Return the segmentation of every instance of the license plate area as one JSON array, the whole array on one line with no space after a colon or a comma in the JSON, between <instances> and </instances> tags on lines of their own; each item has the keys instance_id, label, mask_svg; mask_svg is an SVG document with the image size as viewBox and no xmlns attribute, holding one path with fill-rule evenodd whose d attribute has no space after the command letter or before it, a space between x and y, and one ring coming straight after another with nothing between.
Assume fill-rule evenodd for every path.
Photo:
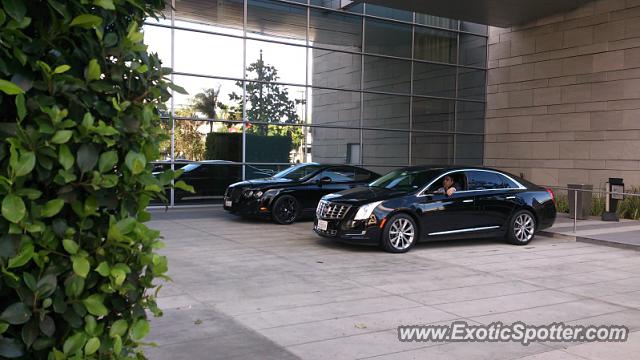
<instances>
[{"instance_id":1,"label":"license plate area","mask_svg":"<svg viewBox=\"0 0 640 360\"><path fill-rule=\"evenodd\" d=\"M316 226L318 230L325 231L328 229L328 222L324 220L319 219Z\"/></svg>"},{"instance_id":2,"label":"license plate area","mask_svg":"<svg viewBox=\"0 0 640 360\"><path fill-rule=\"evenodd\" d=\"M228 207L232 207L233 203L232 200L225 200L225 206Z\"/></svg>"}]
</instances>

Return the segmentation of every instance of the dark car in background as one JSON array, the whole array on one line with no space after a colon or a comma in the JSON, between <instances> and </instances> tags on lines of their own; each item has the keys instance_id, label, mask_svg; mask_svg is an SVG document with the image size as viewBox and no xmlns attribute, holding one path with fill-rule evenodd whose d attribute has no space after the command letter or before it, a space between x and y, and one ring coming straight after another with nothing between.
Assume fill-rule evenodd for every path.
<instances>
[{"instance_id":1,"label":"dark car in background","mask_svg":"<svg viewBox=\"0 0 640 360\"><path fill-rule=\"evenodd\" d=\"M243 181L230 185L226 191L224 199L224 209L234 214L246 217L254 217L269 218L280 224L290 224L301 218L313 217L319 200L322 196L344 190L366 185L381 175L358 167L346 165L326 165L314 163L304 163L293 166L267 178Z\"/></svg>"},{"instance_id":2,"label":"dark car in background","mask_svg":"<svg viewBox=\"0 0 640 360\"><path fill-rule=\"evenodd\" d=\"M505 237L511 244L522 245L529 244L537 231L553 226L556 216L556 210L553 192L504 172L483 168L426 167L411 167L394 171L378 179L367 186L335 193L324 196L317 207L314 229L317 234L351 243L378 245L387 251L397 253L408 252L418 241L491 237ZM460 189L450 196L441 193L444 176L451 176Z\"/></svg>"}]
</instances>

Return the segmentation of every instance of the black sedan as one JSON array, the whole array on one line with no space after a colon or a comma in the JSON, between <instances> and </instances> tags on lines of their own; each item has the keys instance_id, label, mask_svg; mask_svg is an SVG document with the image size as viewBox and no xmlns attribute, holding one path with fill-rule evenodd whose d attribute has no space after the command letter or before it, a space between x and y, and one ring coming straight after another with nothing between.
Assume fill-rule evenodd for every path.
<instances>
[{"instance_id":1,"label":"black sedan","mask_svg":"<svg viewBox=\"0 0 640 360\"><path fill-rule=\"evenodd\" d=\"M244 181L233 184L227 188L224 199L224 209L241 216L269 218L280 224L290 224L301 218L313 216L320 198L325 195L360 186L364 186L381 176L373 172L357 167L345 165L323 165L315 163L304 163L286 169L268 178Z\"/></svg>"},{"instance_id":2,"label":"black sedan","mask_svg":"<svg viewBox=\"0 0 640 360\"><path fill-rule=\"evenodd\" d=\"M457 238L505 237L511 244L524 245L529 243L537 231L553 226L556 215L555 199L552 190L543 188L504 172L483 168L425 167L411 167L394 171L372 182L369 186L344 191L324 196L317 207L314 229L317 234L351 243L379 245L387 251L397 253L407 252L419 241L441 240ZM447 192L450 186L457 189Z\"/></svg>"}]
</instances>

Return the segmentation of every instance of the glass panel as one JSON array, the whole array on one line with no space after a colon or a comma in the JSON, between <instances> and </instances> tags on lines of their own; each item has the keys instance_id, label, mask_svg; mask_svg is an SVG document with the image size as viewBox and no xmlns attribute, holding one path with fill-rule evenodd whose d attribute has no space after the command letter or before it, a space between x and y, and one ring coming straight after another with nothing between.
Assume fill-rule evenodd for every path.
<instances>
[{"instance_id":1,"label":"glass panel","mask_svg":"<svg viewBox=\"0 0 640 360\"><path fill-rule=\"evenodd\" d=\"M456 135L456 164L461 165L468 165L481 166L483 163L484 141L484 135Z\"/></svg>"},{"instance_id":2,"label":"glass panel","mask_svg":"<svg viewBox=\"0 0 640 360\"><path fill-rule=\"evenodd\" d=\"M256 80L273 81L288 83L305 85L306 81L305 54L305 47L285 45L254 40L247 40L247 53L246 58L248 71L247 72L246 79Z\"/></svg>"},{"instance_id":3,"label":"glass panel","mask_svg":"<svg viewBox=\"0 0 640 360\"><path fill-rule=\"evenodd\" d=\"M413 19L413 13L409 11L391 8L386 7L377 5L370 4L366 4L366 8L365 11L367 15L371 15L381 17L398 20L411 22Z\"/></svg>"},{"instance_id":4,"label":"glass panel","mask_svg":"<svg viewBox=\"0 0 640 360\"><path fill-rule=\"evenodd\" d=\"M458 20L455 20L447 18L430 15L426 14L416 13L416 23L421 24L456 30L458 29Z\"/></svg>"},{"instance_id":5,"label":"glass panel","mask_svg":"<svg viewBox=\"0 0 640 360\"><path fill-rule=\"evenodd\" d=\"M338 50L357 51L361 51L362 45L362 19L360 16L334 11L321 10L312 8L310 11L309 36L310 45L315 46L327 47Z\"/></svg>"},{"instance_id":6,"label":"glass panel","mask_svg":"<svg viewBox=\"0 0 640 360\"><path fill-rule=\"evenodd\" d=\"M312 124L321 126L326 125L350 127L360 127L360 111L361 93L357 92L322 89L310 88L309 93L310 104L309 109L310 112L309 119Z\"/></svg>"},{"instance_id":7,"label":"glass panel","mask_svg":"<svg viewBox=\"0 0 640 360\"><path fill-rule=\"evenodd\" d=\"M193 194L177 189L175 192L175 201L176 205L221 203L227 187L231 184L242 180L242 166L222 161L206 161L201 163L190 163L181 165L176 164L176 168L181 167L184 171L179 179L194 187L195 193Z\"/></svg>"},{"instance_id":8,"label":"glass panel","mask_svg":"<svg viewBox=\"0 0 640 360\"><path fill-rule=\"evenodd\" d=\"M454 129L454 100L446 100L419 98L413 98L413 130L434 131L445 131L452 132Z\"/></svg>"},{"instance_id":9,"label":"glass panel","mask_svg":"<svg viewBox=\"0 0 640 360\"><path fill-rule=\"evenodd\" d=\"M175 14L176 26L203 30L236 34L237 35L242 35L243 23L243 13L244 5L243 0L223 0L211 1L199 0L197 1L176 1L176 9Z\"/></svg>"},{"instance_id":10,"label":"glass panel","mask_svg":"<svg viewBox=\"0 0 640 360\"><path fill-rule=\"evenodd\" d=\"M365 23L365 51L369 53L374 53L408 58L411 57L411 33L412 29L411 25L402 24L376 19L366 18Z\"/></svg>"},{"instance_id":11,"label":"glass panel","mask_svg":"<svg viewBox=\"0 0 640 360\"><path fill-rule=\"evenodd\" d=\"M297 5L283 3L278 1L262 0L248 0L247 25L247 31L254 35L268 37L266 38L277 37L281 41L293 41L303 44L306 42L306 24L307 18L306 11L306 7Z\"/></svg>"},{"instance_id":12,"label":"glass panel","mask_svg":"<svg viewBox=\"0 0 640 360\"><path fill-rule=\"evenodd\" d=\"M448 165L453 163L453 135L436 134L428 133L418 133L414 132L412 135L412 165Z\"/></svg>"},{"instance_id":13,"label":"glass panel","mask_svg":"<svg viewBox=\"0 0 640 360\"><path fill-rule=\"evenodd\" d=\"M460 37L460 64L464 65L482 67L486 67L487 43L487 38L473 35L461 34Z\"/></svg>"},{"instance_id":14,"label":"glass panel","mask_svg":"<svg viewBox=\"0 0 640 360\"><path fill-rule=\"evenodd\" d=\"M409 136L409 132L399 131L363 130L363 164L378 165L407 166L409 159L409 150L408 146Z\"/></svg>"},{"instance_id":15,"label":"glass panel","mask_svg":"<svg viewBox=\"0 0 640 360\"><path fill-rule=\"evenodd\" d=\"M175 62L174 71L206 75L213 75L237 78L242 78L242 73L243 40L238 38L181 30L175 30L175 45L174 56ZM224 52L220 51L224 48Z\"/></svg>"},{"instance_id":16,"label":"glass panel","mask_svg":"<svg viewBox=\"0 0 640 360\"><path fill-rule=\"evenodd\" d=\"M230 120L242 120L242 115L241 104L236 98L242 96L242 82L236 81L194 76L178 75L174 75L174 82L178 85L183 87L188 92L187 96L176 92L174 95L174 111L177 116L182 116Z\"/></svg>"},{"instance_id":17,"label":"glass panel","mask_svg":"<svg viewBox=\"0 0 640 360\"><path fill-rule=\"evenodd\" d=\"M289 163L300 162L305 158L303 153L306 143L305 136L309 131L300 126L264 125L254 125L247 128L246 139L246 152L245 157L247 162L258 163Z\"/></svg>"},{"instance_id":18,"label":"glass panel","mask_svg":"<svg viewBox=\"0 0 640 360\"><path fill-rule=\"evenodd\" d=\"M222 150L219 145L213 144L208 138L218 133L237 133L242 131L240 123L236 125L218 122L185 120L175 120L174 142L175 150L175 157L176 161L191 161L218 160L237 161L242 159L238 155L237 148L235 152L227 149Z\"/></svg>"},{"instance_id":19,"label":"glass panel","mask_svg":"<svg viewBox=\"0 0 640 360\"><path fill-rule=\"evenodd\" d=\"M266 82L247 82L246 88L247 104L247 110L246 112L247 120L253 123L294 124L299 124L304 123L305 109L305 87L290 86ZM257 124L253 124L257 131L265 134L267 125ZM241 103L242 99L240 98L237 103Z\"/></svg>"},{"instance_id":20,"label":"glass panel","mask_svg":"<svg viewBox=\"0 0 640 360\"><path fill-rule=\"evenodd\" d=\"M486 81L486 73L484 70L480 70L464 68L460 68L458 88L458 97L484 101L486 93L486 89L485 85Z\"/></svg>"},{"instance_id":21,"label":"glass panel","mask_svg":"<svg viewBox=\"0 0 640 360\"><path fill-rule=\"evenodd\" d=\"M455 98L456 76L456 67L443 65L432 64L428 63L414 62L414 81L413 88L414 94L430 96L448 97Z\"/></svg>"},{"instance_id":22,"label":"glass panel","mask_svg":"<svg viewBox=\"0 0 640 360\"><path fill-rule=\"evenodd\" d=\"M459 101L457 104L457 111L458 113L456 121L456 131L460 132L475 133L484 133L485 113L485 103Z\"/></svg>"},{"instance_id":23,"label":"glass panel","mask_svg":"<svg viewBox=\"0 0 640 360\"><path fill-rule=\"evenodd\" d=\"M159 27L150 25L143 25L144 35L144 42L148 47L148 51L151 53L157 53L164 67L172 67L171 60L171 30L168 28Z\"/></svg>"},{"instance_id":24,"label":"glass panel","mask_svg":"<svg viewBox=\"0 0 640 360\"><path fill-rule=\"evenodd\" d=\"M311 155L312 161L322 163L343 164L348 162L349 158L349 150L350 144L360 144L360 130L339 128L324 128L314 127L309 129L312 138Z\"/></svg>"},{"instance_id":25,"label":"glass panel","mask_svg":"<svg viewBox=\"0 0 640 360\"><path fill-rule=\"evenodd\" d=\"M462 23L461 21L461 31L463 31L475 33L483 35L487 35L488 27L485 25L463 21Z\"/></svg>"},{"instance_id":26,"label":"glass panel","mask_svg":"<svg viewBox=\"0 0 640 360\"><path fill-rule=\"evenodd\" d=\"M308 66L310 85L323 87L327 87L340 89L359 90L361 79L361 55L334 51L315 49L309 49L309 66Z\"/></svg>"},{"instance_id":27,"label":"glass panel","mask_svg":"<svg viewBox=\"0 0 640 360\"><path fill-rule=\"evenodd\" d=\"M384 58L372 56L365 56L364 89L369 90L390 92L403 93L410 93L410 80L411 68L410 61Z\"/></svg>"},{"instance_id":28,"label":"glass panel","mask_svg":"<svg viewBox=\"0 0 640 360\"><path fill-rule=\"evenodd\" d=\"M410 97L406 96L400 96L376 94L364 93L364 100L363 127L399 129L409 130L410 104Z\"/></svg>"},{"instance_id":29,"label":"glass panel","mask_svg":"<svg viewBox=\"0 0 640 360\"><path fill-rule=\"evenodd\" d=\"M415 36L415 50L414 57L417 59L455 64L457 59L457 34L453 32L416 27Z\"/></svg>"}]
</instances>

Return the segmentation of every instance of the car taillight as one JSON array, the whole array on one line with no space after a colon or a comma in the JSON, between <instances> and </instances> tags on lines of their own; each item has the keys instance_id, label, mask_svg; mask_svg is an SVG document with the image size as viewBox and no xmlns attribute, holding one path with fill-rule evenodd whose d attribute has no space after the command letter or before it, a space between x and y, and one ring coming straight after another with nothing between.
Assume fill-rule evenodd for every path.
<instances>
[{"instance_id":1,"label":"car taillight","mask_svg":"<svg viewBox=\"0 0 640 360\"><path fill-rule=\"evenodd\" d=\"M555 205L555 196L553 190L549 188L547 188L547 192L548 192L551 198L551 199Z\"/></svg>"}]
</instances>

